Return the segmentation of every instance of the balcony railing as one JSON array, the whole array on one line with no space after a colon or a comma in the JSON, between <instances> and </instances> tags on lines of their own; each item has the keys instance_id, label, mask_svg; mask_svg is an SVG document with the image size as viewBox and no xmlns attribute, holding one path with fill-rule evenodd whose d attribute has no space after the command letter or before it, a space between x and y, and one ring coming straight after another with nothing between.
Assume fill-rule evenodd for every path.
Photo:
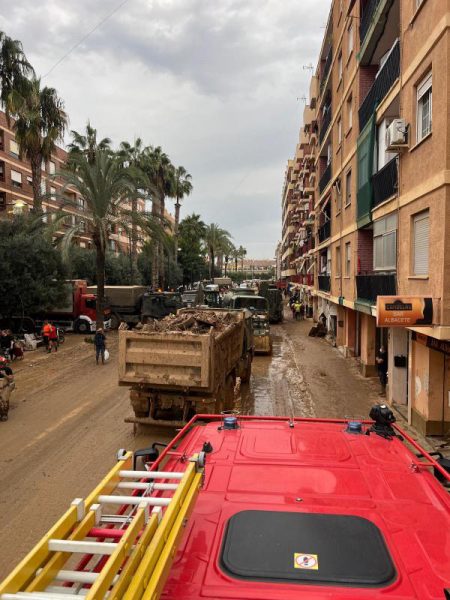
<instances>
[{"instance_id":1,"label":"balcony railing","mask_svg":"<svg viewBox=\"0 0 450 600\"><path fill-rule=\"evenodd\" d=\"M327 166L319 181L319 193L322 194L329 182L331 178L331 176L332 168L331 161Z\"/></svg>"},{"instance_id":2,"label":"balcony railing","mask_svg":"<svg viewBox=\"0 0 450 600\"><path fill-rule=\"evenodd\" d=\"M372 176L373 194L373 207L378 205L398 193L398 166L397 157L395 157L385 165L385 166Z\"/></svg>"},{"instance_id":3,"label":"balcony railing","mask_svg":"<svg viewBox=\"0 0 450 600\"><path fill-rule=\"evenodd\" d=\"M330 275L320 275L319 274L318 279L319 290L326 292L330 292L331 287L330 279L331 281Z\"/></svg>"},{"instance_id":4,"label":"balcony railing","mask_svg":"<svg viewBox=\"0 0 450 600\"><path fill-rule=\"evenodd\" d=\"M356 275L357 295L358 299L364 300L369 302L375 304L378 296L389 296L396 295L397 291L396 280L396 273L380 273L378 274L374 273L369 275Z\"/></svg>"},{"instance_id":5,"label":"balcony railing","mask_svg":"<svg viewBox=\"0 0 450 600\"><path fill-rule=\"evenodd\" d=\"M331 121L332 116L332 112L331 105L329 105L323 117L320 127L319 139L320 145L323 142L325 135L329 128Z\"/></svg>"},{"instance_id":6,"label":"balcony railing","mask_svg":"<svg viewBox=\"0 0 450 600\"><path fill-rule=\"evenodd\" d=\"M369 0L363 13L362 13L359 31L361 45L365 38L369 29L375 12L378 7L380 0Z\"/></svg>"},{"instance_id":7,"label":"balcony railing","mask_svg":"<svg viewBox=\"0 0 450 600\"><path fill-rule=\"evenodd\" d=\"M400 72L400 47L398 39L391 51L389 56L382 68L378 73L376 78L373 84L359 109L359 119L360 131L362 131L374 112L377 106L386 95L398 77Z\"/></svg>"},{"instance_id":8,"label":"balcony railing","mask_svg":"<svg viewBox=\"0 0 450 600\"><path fill-rule=\"evenodd\" d=\"M321 243L327 239L331 236L331 221L328 221L318 228L318 233L319 243Z\"/></svg>"},{"instance_id":9,"label":"balcony railing","mask_svg":"<svg viewBox=\"0 0 450 600\"><path fill-rule=\"evenodd\" d=\"M333 55L332 47L330 47L325 63L321 78L320 89L322 93L322 91L326 82L331 67L332 59L332 53Z\"/></svg>"}]
</instances>

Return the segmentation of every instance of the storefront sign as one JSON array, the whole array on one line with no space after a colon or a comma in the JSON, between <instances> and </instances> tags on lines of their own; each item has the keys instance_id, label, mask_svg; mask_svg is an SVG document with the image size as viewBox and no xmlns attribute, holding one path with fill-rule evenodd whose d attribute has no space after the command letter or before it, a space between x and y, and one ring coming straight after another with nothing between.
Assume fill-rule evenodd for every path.
<instances>
[{"instance_id":1,"label":"storefront sign","mask_svg":"<svg viewBox=\"0 0 450 600\"><path fill-rule=\"evenodd\" d=\"M377 327L398 327L427 326L432 325L433 307L432 298L428 298L405 296L377 296Z\"/></svg>"},{"instance_id":2,"label":"storefront sign","mask_svg":"<svg viewBox=\"0 0 450 600\"><path fill-rule=\"evenodd\" d=\"M432 349L446 354L450 354L450 341L446 340L441 340L415 332L412 332L412 339L417 342L422 344Z\"/></svg>"}]
</instances>

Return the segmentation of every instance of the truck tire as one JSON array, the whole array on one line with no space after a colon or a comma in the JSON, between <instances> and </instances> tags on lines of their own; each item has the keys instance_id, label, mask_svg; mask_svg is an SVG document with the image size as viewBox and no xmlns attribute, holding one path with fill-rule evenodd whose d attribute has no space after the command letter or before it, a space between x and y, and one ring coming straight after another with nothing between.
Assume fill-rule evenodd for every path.
<instances>
[{"instance_id":1,"label":"truck tire","mask_svg":"<svg viewBox=\"0 0 450 600\"><path fill-rule=\"evenodd\" d=\"M90 333L90 326L88 322L82 319L80 319L74 323L74 330L76 333L87 334L85 333Z\"/></svg>"}]
</instances>

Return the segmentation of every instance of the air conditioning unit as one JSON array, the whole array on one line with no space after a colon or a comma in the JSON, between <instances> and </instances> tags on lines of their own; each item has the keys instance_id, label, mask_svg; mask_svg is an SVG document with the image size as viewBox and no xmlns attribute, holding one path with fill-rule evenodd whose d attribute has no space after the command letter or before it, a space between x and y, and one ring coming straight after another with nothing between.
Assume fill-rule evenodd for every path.
<instances>
[{"instance_id":1,"label":"air conditioning unit","mask_svg":"<svg viewBox=\"0 0 450 600\"><path fill-rule=\"evenodd\" d=\"M386 130L385 143L386 141L386 151L398 151L401 147L405 147L408 143L407 138L408 126L404 119L397 118L393 120Z\"/></svg>"}]
</instances>

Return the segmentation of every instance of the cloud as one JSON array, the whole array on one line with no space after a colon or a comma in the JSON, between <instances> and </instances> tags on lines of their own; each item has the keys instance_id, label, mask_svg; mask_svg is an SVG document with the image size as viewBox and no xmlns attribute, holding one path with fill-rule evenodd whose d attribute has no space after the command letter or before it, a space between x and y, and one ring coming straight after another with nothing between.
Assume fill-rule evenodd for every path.
<instances>
[{"instance_id":1,"label":"cloud","mask_svg":"<svg viewBox=\"0 0 450 600\"><path fill-rule=\"evenodd\" d=\"M308 93L309 72L302 66L316 62L329 6L315 0L264 0L222 0L213 3L208 0L130 0L94 31L43 80L56 88L65 101L73 129L81 130L89 117L102 135L112 137L115 142L140 136L149 144L161 145L175 163L184 165L193 176L194 192L185 202L184 214L196 210L207 222L217 222L232 233L237 243L248 247L250 257L271 257L280 234L280 200L285 164L295 149L303 104L295 99ZM0 1L0 29L23 42L26 53L38 72L44 74L91 30L117 8L121 0L69 0L63 3L57 0L42 0L39 4L28 0Z\"/></svg>"}]
</instances>

